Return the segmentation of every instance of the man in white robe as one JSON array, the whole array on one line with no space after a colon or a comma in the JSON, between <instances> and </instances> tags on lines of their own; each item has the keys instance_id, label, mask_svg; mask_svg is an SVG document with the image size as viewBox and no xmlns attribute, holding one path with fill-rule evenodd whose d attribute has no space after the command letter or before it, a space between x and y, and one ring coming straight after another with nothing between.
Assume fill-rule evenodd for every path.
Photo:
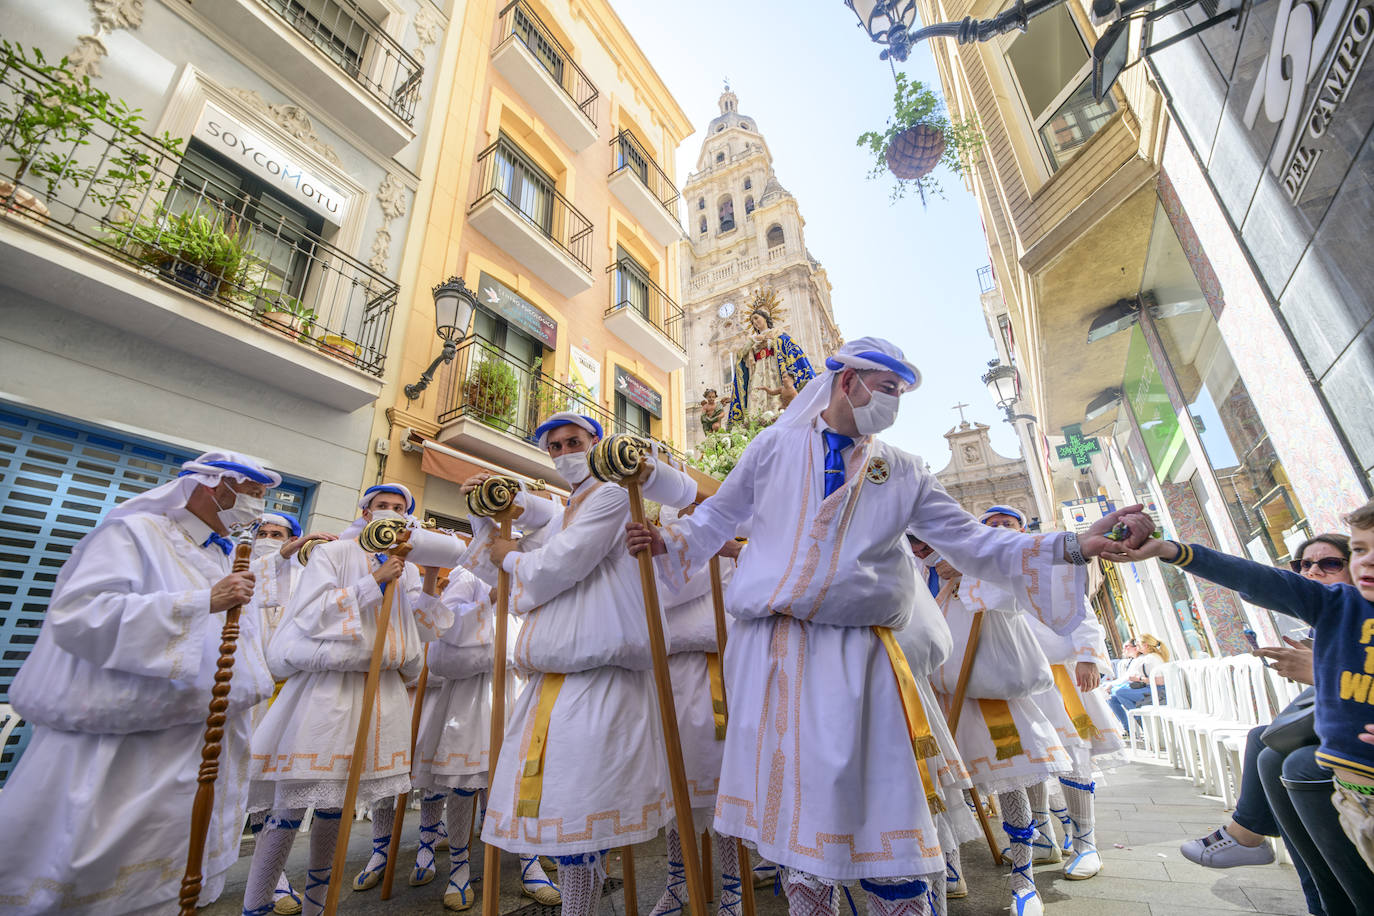
<instances>
[{"instance_id":1,"label":"man in white robe","mask_svg":"<svg viewBox=\"0 0 1374 916\"><path fill-rule=\"evenodd\" d=\"M394 483L369 488L360 501L362 516L336 541L316 547L266 654L273 673L287 681L253 736L250 809L270 812L256 846L245 892L244 914L263 916L272 910L272 892L306 808L315 808L303 904L305 916L317 916L325 902L355 738L360 724L367 671L377 634L377 619L388 589L394 589L372 721L356 802L364 805L408 791L410 762L410 704L404 682L420 673L423 643L435 639L453 623L453 615L436 597L438 569L426 568L422 579L417 567L398 558L366 552L355 539L367 522L386 517L404 518L415 506L407 489Z\"/></svg>"},{"instance_id":2,"label":"man in white robe","mask_svg":"<svg viewBox=\"0 0 1374 916\"><path fill-rule=\"evenodd\" d=\"M75 914L176 913L190 832L191 812L226 609L249 601L255 584L251 573L230 573L228 529L250 524L262 513L264 493L281 479L248 457L212 451L184 465L181 477L121 503L78 543L59 574L37 643L10 689L16 711L35 726L35 735L0 797L0 911L10 914L61 912ZM272 684L250 616L241 623L203 868L201 906L215 901L238 854L246 801L250 709L271 694Z\"/></svg>"},{"instance_id":3,"label":"man in white robe","mask_svg":"<svg viewBox=\"0 0 1374 916\"><path fill-rule=\"evenodd\" d=\"M493 586L500 567L511 575L510 611L524 619L514 651L515 665L531 679L510 711L503 745L492 778L482 840L509 851L556 858L565 916L592 916L597 912L604 875L600 853L610 848L648 841L664 826L668 812L665 753L656 703L646 619L636 565L624 548L623 530L630 518L628 495L622 487L592 479L586 452L602 435L596 420L572 413L556 413L537 428L538 439L573 492L567 508L522 493L516 498L525 511L517 522L526 534L519 542L501 539L490 520L474 520L474 541L460 562ZM478 475L464 485L468 491L488 475Z\"/></svg>"},{"instance_id":4,"label":"man in white robe","mask_svg":"<svg viewBox=\"0 0 1374 916\"><path fill-rule=\"evenodd\" d=\"M264 655L299 581L304 568L297 558L302 547L311 540L336 540L336 535L317 533L305 535L298 519L293 515L283 512L264 514L256 526L253 545L253 558L250 569L255 579L254 599L244 613L255 616L262 651ZM274 912L279 916L294 916L302 911L302 902L284 871L279 877L274 892ZM249 821L250 832L255 836L260 832L265 820L265 812L254 812ZM252 718L254 729L266 714L271 702L270 698L254 708ZM275 689L279 691L284 681L277 681Z\"/></svg>"},{"instance_id":5,"label":"man in white robe","mask_svg":"<svg viewBox=\"0 0 1374 916\"><path fill-rule=\"evenodd\" d=\"M1040 602L1049 613L1062 605L1046 592L1053 564L1084 563L1110 543L1104 535L1123 520L1138 543L1153 527L1136 506L1112 514L1080 538L1070 534L1030 536L983 527L946 494L921 461L875 437L895 420L900 395L915 388L920 376L896 346L873 337L847 343L778 419L749 445L717 493L687 517L658 533L643 526L629 526L628 547L657 554L661 576L685 578L749 520L753 535L725 599L735 621L726 655L727 691L731 706L715 825L719 833L742 837L768 859L786 867L785 887L794 916L836 913L835 885L858 880L875 916L926 912L943 881L944 861L917 762L939 750L928 729L903 701L889 631L904 627L918 583L905 536L908 527L961 569L1004 584L1030 605ZM913 753L898 755L896 742L909 740Z\"/></svg>"}]
</instances>

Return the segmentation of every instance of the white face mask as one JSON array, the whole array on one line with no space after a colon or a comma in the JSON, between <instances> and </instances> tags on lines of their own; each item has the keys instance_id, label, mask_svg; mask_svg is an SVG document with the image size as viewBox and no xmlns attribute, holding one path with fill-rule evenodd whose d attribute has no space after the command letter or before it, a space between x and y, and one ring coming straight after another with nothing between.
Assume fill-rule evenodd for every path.
<instances>
[{"instance_id":1,"label":"white face mask","mask_svg":"<svg viewBox=\"0 0 1374 916\"><path fill-rule=\"evenodd\" d=\"M933 552L924 558L920 558L923 565L927 568L933 568L941 562L941 557L936 553Z\"/></svg>"},{"instance_id":2,"label":"white face mask","mask_svg":"<svg viewBox=\"0 0 1374 916\"><path fill-rule=\"evenodd\" d=\"M258 559L271 554L280 552L283 542L268 538L263 537L255 540L252 549L252 559Z\"/></svg>"},{"instance_id":3,"label":"white face mask","mask_svg":"<svg viewBox=\"0 0 1374 916\"><path fill-rule=\"evenodd\" d=\"M577 486L590 475L590 470L587 453L584 451L556 456L553 460L556 468L561 477L571 486Z\"/></svg>"},{"instance_id":4,"label":"white face mask","mask_svg":"<svg viewBox=\"0 0 1374 916\"><path fill-rule=\"evenodd\" d=\"M371 510L371 517L370 521L374 521L389 519L405 520L405 516L393 510L385 509L378 510Z\"/></svg>"},{"instance_id":5,"label":"white face mask","mask_svg":"<svg viewBox=\"0 0 1374 916\"><path fill-rule=\"evenodd\" d=\"M217 514L220 521L229 529L246 527L256 521L265 512L265 498L261 496L255 496L241 492L236 492L234 504L226 509L219 510Z\"/></svg>"},{"instance_id":6,"label":"white face mask","mask_svg":"<svg viewBox=\"0 0 1374 916\"><path fill-rule=\"evenodd\" d=\"M877 434L890 427L895 423L900 405L899 396L870 390L861 377L855 376L861 386L870 393L870 400L865 405L855 406L850 402L853 416L858 433L865 436Z\"/></svg>"}]
</instances>

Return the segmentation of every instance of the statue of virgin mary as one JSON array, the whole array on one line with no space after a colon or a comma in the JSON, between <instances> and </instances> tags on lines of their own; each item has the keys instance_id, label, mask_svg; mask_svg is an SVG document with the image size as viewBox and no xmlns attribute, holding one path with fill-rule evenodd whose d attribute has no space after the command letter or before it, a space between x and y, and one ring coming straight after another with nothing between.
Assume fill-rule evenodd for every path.
<instances>
[{"instance_id":1,"label":"statue of virgin mary","mask_svg":"<svg viewBox=\"0 0 1374 916\"><path fill-rule=\"evenodd\" d=\"M776 321L774 316L779 304L777 293L770 289L756 293L744 343L738 351L729 416L730 424L741 422L748 416L761 417L770 413L775 417L816 374L801 347L795 343Z\"/></svg>"}]
</instances>

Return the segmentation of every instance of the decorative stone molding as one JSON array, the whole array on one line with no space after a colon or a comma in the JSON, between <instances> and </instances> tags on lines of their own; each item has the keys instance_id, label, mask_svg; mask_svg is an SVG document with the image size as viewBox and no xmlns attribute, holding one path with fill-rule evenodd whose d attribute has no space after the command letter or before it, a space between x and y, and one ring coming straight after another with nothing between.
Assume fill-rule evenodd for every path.
<instances>
[{"instance_id":1,"label":"decorative stone molding","mask_svg":"<svg viewBox=\"0 0 1374 916\"><path fill-rule=\"evenodd\" d=\"M425 64L425 49L438 41L444 25L444 19L431 4L422 0L414 21L414 27L417 38L417 46L412 56L421 64Z\"/></svg>"},{"instance_id":2,"label":"decorative stone molding","mask_svg":"<svg viewBox=\"0 0 1374 916\"><path fill-rule=\"evenodd\" d=\"M407 190L402 178L394 172L388 172L378 189L377 200L384 219L383 225L378 229L372 246L372 255L368 265L381 274L386 275L392 238L389 228L393 221L405 215L408 207Z\"/></svg>"},{"instance_id":3,"label":"decorative stone molding","mask_svg":"<svg viewBox=\"0 0 1374 916\"><path fill-rule=\"evenodd\" d=\"M319 139L308 115L298 106L282 103L271 103L255 90L231 87L230 92L250 107L268 116L293 137L301 141L334 165L342 168L342 162L333 148Z\"/></svg>"},{"instance_id":4,"label":"decorative stone molding","mask_svg":"<svg viewBox=\"0 0 1374 916\"><path fill-rule=\"evenodd\" d=\"M76 45L68 55L74 74L78 77L99 78L99 61L109 53L102 39L106 34L122 29L133 31L141 26L144 13L144 0L88 0L93 16L94 34L78 36Z\"/></svg>"}]
</instances>

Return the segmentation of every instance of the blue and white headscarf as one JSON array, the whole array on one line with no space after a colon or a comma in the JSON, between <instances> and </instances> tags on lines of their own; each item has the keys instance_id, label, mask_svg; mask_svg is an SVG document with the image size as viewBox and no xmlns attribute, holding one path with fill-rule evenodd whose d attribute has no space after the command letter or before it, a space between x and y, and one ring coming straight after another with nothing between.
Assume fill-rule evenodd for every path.
<instances>
[{"instance_id":1,"label":"blue and white headscarf","mask_svg":"<svg viewBox=\"0 0 1374 916\"><path fill-rule=\"evenodd\" d=\"M781 426L802 426L810 424L828 405L834 378L845 369L870 370L884 370L894 372L906 383L905 394L919 386L921 379L920 371L906 359L902 350L887 340L875 337L862 337L847 343L824 361L825 370L806 386L784 410L775 424Z\"/></svg>"},{"instance_id":2,"label":"blue and white headscarf","mask_svg":"<svg viewBox=\"0 0 1374 916\"><path fill-rule=\"evenodd\" d=\"M566 411L561 411L553 414L536 428L535 433L537 444L540 449L547 449L547 437L550 432L565 425L575 425L581 427L599 439L603 437L603 428L597 420L589 416Z\"/></svg>"},{"instance_id":3,"label":"blue and white headscarf","mask_svg":"<svg viewBox=\"0 0 1374 916\"><path fill-rule=\"evenodd\" d=\"M985 510L979 517L979 522L985 524L993 515L1005 515L1017 519L1023 530L1026 526L1027 520L1023 512L1011 506L999 505L995 505Z\"/></svg>"},{"instance_id":4,"label":"blue and white headscarf","mask_svg":"<svg viewBox=\"0 0 1374 916\"><path fill-rule=\"evenodd\" d=\"M293 538L302 536L302 527L296 516L285 513L266 513L259 519L259 524L272 524L287 529Z\"/></svg>"}]
</instances>

